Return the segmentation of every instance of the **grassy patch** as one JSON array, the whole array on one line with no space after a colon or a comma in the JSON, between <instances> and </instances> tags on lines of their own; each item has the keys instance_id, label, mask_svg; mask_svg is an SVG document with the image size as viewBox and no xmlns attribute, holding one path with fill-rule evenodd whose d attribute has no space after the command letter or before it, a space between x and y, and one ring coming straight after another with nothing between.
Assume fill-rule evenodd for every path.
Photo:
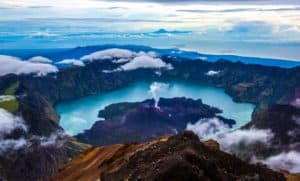
<instances>
[{"instance_id":1,"label":"grassy patch","mask_svg":"<svg viewBox=\"0 0 300 181\"><path fill-rule=\"evenodd\" d=\"M11 113L17 113L19 109L19 104L18 100L14 97L13 99L4 101L0 101L0 108L2 108ZM4 91L4 95L15 96L15 95L16 92L18 87L19 87L19 83L18 81L12 84Z\"/></svg>"},{"instance_id":2,"label":"grassy patch","mask_svg":"<svg viewBox=\"0 0 300 181\"><path fill-rule=\"evenodd\" d=\"M15 99L7 101L4 101L0 102L0 108L2 108L11 113L15 113L17 112L19 108L19 104L16 98Z\"/></svg>"}]
</instances>

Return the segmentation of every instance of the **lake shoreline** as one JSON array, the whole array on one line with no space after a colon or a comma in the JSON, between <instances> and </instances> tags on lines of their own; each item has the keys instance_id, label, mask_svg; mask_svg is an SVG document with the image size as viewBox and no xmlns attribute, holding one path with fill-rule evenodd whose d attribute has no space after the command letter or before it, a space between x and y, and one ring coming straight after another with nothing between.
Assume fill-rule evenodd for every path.
<instances>
[{"instance_id":1,"label":"lake shoreline","mask_svg":"<svg viewBox=\"0 0 300 181\"><path fill-rule=\"evenodd\" d=\"M144 81L146 82L137 82L126 87L105 93L101 93L84 97L71 101L66 101L56 105L55 108L57 113L61 115L60 125L68 132L70 133L70 127L74 127L77 121L79 127L81 127L80 132L76 131L77 134L85 130L82 128L89 129L93 123L101 119L98 116L98 111L111 104L123 102L135 102L153 98L149 91L150 91L150 86L155 82ZM194 99L201 99L206 104L219 108L224 112L219 115L238 121L234 128L236 129L241 127L251 120L251 116L256 105L235 102L232 97L225 93L224 89L206 85L200 85L179 81L174 81L170 82L158 82L163 84L165 90L159 90L157 94L162 98L167 98L184 97ZM70 126L70 122L74 122ZM244 117L243 120L239 118ZM89 126L85 125L86 122ZM224 101L221 103L218 101Z\"/></svg>"}]
</instances>

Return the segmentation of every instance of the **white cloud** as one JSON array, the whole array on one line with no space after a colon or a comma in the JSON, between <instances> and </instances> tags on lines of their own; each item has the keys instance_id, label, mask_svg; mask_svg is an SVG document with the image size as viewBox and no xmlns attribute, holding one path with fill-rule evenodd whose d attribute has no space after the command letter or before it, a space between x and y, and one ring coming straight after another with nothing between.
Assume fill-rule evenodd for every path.
<instances>
[{"instance_id":1,"label":"white cloud","mask_svg":"<svg viewBox=\"0 0 300 181\"><path fill-rule=\"evenodd\" d=\"M231 132L225 132L229 129L225 124L216 118L211 119L205 119L201 120L194 124L188 124L186 128L187 130L191 130L201 138L210 139L214 139L219 143L222 150L228 152L233 153L243 159L247 159L248 155L252 163L260 162L266 164L270 168L276 170L286 170L292 173L300 173L300 151L292 151L280 153L281 154L271 156L265 159L259 159L255 156L251 155L252 149L256 150L255 149L255 145L258 144L266 146L270 146L270 140L275 136L270 129L259 129L253 128L246 130L238 130Z\"/></svg>"},{"instance_id":2,"label":"white cloud","mask_svg":"<svg viewBox=\"0 0 300 181\"><path fill-rule=\"evenodd\" d=\"M118 68L114 70L105 70L102 72L109 73L116 71L126 71L133 70L141 68L163 68L172 69L172 65L166 63L159 58L156 57L156 53L151 51L146 53L147 52L139 51L141 52L136 52L125 49L111 48L113 49L108 49L95 52L91 54L83 56L80 60L87 60L91 61L98 60L106 60L113 61L111 62L118 64L123 64Z\"/></svg>"},{"instance_id":3,"label":"white cloud","mask_svg":"<svg viewBox=\"0 0 300 181\"><path fill-rule=\"evenodd\" d=\"M25 139L24 138L14 139L5 139L4 137L8 135L15 130L19 129L25 131L23 132L27 132L27 128L22 118L14 115L0 108L0 154L6 151L11 150L15 150L19 149L27 144Z\"/></svg>"},{"instance_id":4,"label":"white cloud","mask_svg":"<svg viewBox=\"0 0 300 181\"><path fill-rule=\"evenodd\" d=\"M0 70L0 76L6 75L9 74L14 74L18 75L23 74L35 74L39 76L44 76L48 74L49 73L53 73L58 72L58 71L57 67L54 66L49 64L39 63L34 63L27 61L23 61L16 57L1 55L0 56L0 65L1 63Z\"/></svg>"},{"instance_id":5,"label":"white cloud","mask_svg":"<svg viewBox=\"0 0 300 181\"><path fill-rule=\"evenodd\" d=\"M186 129L192 131L199 136L202 140L203 138L208 139L214 139L219 142L222 150L230 152L234 151L238 151L237 148L241 145L250 145L258 143L261 143L268 146L270 140L272 139L274 135L271 130L267 129L256 129L254 128L246 130L241 130L241 129L230 132L227 132L230 128L220 120L216 118L210 119L203 119L194 124L187 124Z\"/></svg>"},{"instance_id":6,"label":"white cloud","mask_svg":"<svg viewBox=\"0 0 300 181\"><path fill-rule=\"evenodd\" d=\"M28 142L24 138L21 138L17 139L10 139L0 140L0 154L5 152L7 151L18 150L25 147L26 146L28 146Z\"/></svg>"},{"instance_id":7,"label":"white cloud","mask_svg":"<svg viewBox=\"0 0 300 181\"><path fill-rule=\"evenodd\" d=\"M300 98L296 98L291 104L298 107L299 105L300 107Z\"/></svg>"},{"instance_id":8,"label":"white cloud","mask_svg":"<svg viewBox=\"0 0 300 181\"><path fill-rule=\"evenodd\" d=\"M171 65L166 63L160 59L158 58L154 58L150 56L147 55L144 55L136 57L127 63L121 66L121 70L125 70L125 71L129 70L133 70L141 68L172 68L172 66Z\"/></svg>"},{"instance_id":9,"label":"white cloud","mask_svg":"<svg viewBox=\"0 0 300 181\"><path fill-rule=\"evenodd\" d=\"M21 129L25 131L27 131L27 129L24 123L23 119L8 112L1 108L0 109L0 140L6 135L10 133L14 130L17 129Z\"/></svg>"},{"instance_id":10,"label":"white cloud","mask_svg":"<svg viewBox=\"0 0 300 181\"><path fill-rule=\"evenodd\" d=\"M32 37L36 37L40 38L45 37L57 36L57 34L55 34L45 31L40 31L36 32L31 33L30 37L31 36Z\"/></svg>"},{"instance_id":11,"label":"white cloud","mask_svg":"<svg viewBox=\"0 0 300 181\"><path fill-rule=\"evenodd\" d=\"M14 100L15 98L15 96L7 95L0 95L0 102L4 102Z\"/></svg>"},{"instance_id":12,"label":"white cloud","mask_svg":"<svg viewBox=\"0 0 300 181\"><path fill-rule=\"evenodd\" d=\"M113 63L125 63L129 61L130 61L130 59L124 58L119 58L121 59L113 60Z\"/></svg>"},{"instance_id":13,"label":"white cloud","mask_svg":"<svg viewBox=\"0 0 300 181\"><path fill-rule=\"evenodd\" d=\"M160 71L155 71L154 73L159 76L163 75L162 74L162 72Z\"/></svg>"},{"instance_id":14,"label":"white cloud","mask_svg":"<svg viewBox=\"0 0 300 181\"><path fill-rule=\"evenodd\" d=\"M82 60L89 60L91 61L96 60L113 59L129 59L134 57L135 55L136 57L136 53L129 50L124 49L112 48L113 49L108 49L100 51L95 52L88 55L83 56L81 59Z\"/></svg>"},{"instance_id":15,"label":"white cloud","mask_svg":"<svg viewBox=\"0 0 300 181\"><path fill-rule=\"evenodd\" d=\"M205 74L205 75L210 76L214 76L219 74L220 72L221 71L210 70L206 73Z\"/></svg>"},{"instance_id":16,"label":"white cloud","mask_svg":"<svg viewBox=\"0 0 300 181\"><path fill-rule=\"evenodd\" d=\"M251 128L253 129L243 130L240 129L232 132L224 133L216 135L215 139L220 143L222 149L226 151L229 151L233 149L231 148L237 147L242 144L245 145L250 145L258 143L262 143L263 144L268 145L270 140L274 137L274 135L270 129L259 129Z\"/></svg>"},{"instance_id":17,"label":"white cloud","mask_svg":"<svg viewBox=\"0 0 300 181\"><path fill-rule=\"evenodd\" d=\"M264 160L260 160L255 157L253 157L252 162L256 163L257 162L261 162L265 164L269 167L275 170L286 170L290 172L291 173L300 173L300 152L296 151L290 151L288 152L284 152L274 156L272 156Z\"/></svg>"},{"instance_id":18,"label":"white cloud","mask_svg":"<svg viewBox=\"0 0 300 181\"><path fill-rule=\"evenodd\" d=\"M52 133L49 137L45 137L41 136L31 135L28 133L28 129L22 117L16 116L0 108L0 154L4 154L9 151L10 152L14 150L17 150L29 147L34 143L39 143L40 146L45 147L53 146L58 147L62 146L65 143L66 139L64 139L66 135L61 131L59 131ZM14 130L23 130L24 134L23 135L18 137L19 138L11 138L7 139L6 136L10 135Z\"/></svg>"},{"instance_id":19,"label":"white cloud","mask_svg":"<svg viewBox=\"0 0 300 181\"><path fill-rule=\"evenodd\" d=\"M209 57L200 56L201 57L197 57L202 60L204 61L209 59L207 58Z\"/></svg>"},{"instance_id":20,"label":"white cloud","mask_svg":"<svg viewBox=\"0 0 300 181\"><path fill-rule=\"evenodd\" d=\"M35 63L46 63L51 64L53 61L45 57L39 56L34 56L36 57L33 57L27 60L30 62Z\"/></svg>"},{"instance_id":21,"label":"white cloud","mask_svg":"<svg viewBox=\"0 0 300 181\"><path fill-rule=\"evenodd\" d=\"M71 64L77 66L85 66L85 65L81 60L71 59L67 59L60 61L55 64Z\"/></svg>"},{"instance_id":22,"label":"white cloud","mask_svg":"<svg viewBox=\"0 0 300 181\"><path fill-rule=\"evenodd\" d=\"M188 130L192 131L199 136L200 139L210 137L218 133L223 132L229 128L225 123L221 121L217 118L211 118L209 119L202 119L197 122L194 124L188 123L186 127L186 130Z\"/></svg>"},{"instance_id":23,"label":"white cloud","mask_svg":"<svg viewBox=\"0 0 300 181\"><path fill-rule=\"evenodd\" d=\"M45 147L49 147L53 146L60 147L64 144L66 140L64 139L66 135L65 134L63 131L58 131L53 133L48 137L38 136L34 136L33 139L38 140L39 140L40 144L40 146Z\"/></svg>"}]
</instances>

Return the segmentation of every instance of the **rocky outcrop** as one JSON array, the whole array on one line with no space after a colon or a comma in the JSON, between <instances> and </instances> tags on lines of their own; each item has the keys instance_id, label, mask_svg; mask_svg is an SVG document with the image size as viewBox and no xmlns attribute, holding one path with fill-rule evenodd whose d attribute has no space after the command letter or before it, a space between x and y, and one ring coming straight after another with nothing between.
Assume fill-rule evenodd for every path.
<instances>
[{"instance_id":1,"label":"rocky outcrop","mask_svg":"<svg viewBox=\"0 0 300 181\"><path fill-rule=\"evenodd\" d=\"M265 111L260 114L243 128L249 128L254 127L260 129L270 129L274 135L273 139L271 141L270 145L277 145L270 148L269 152L275 153L279 153L283 151L296 150L300 151L300 108L290 105L274 105L269 109ZM260 150L256 152L263 152Z\"/></svg>"},{"instance_id":2,"label":"rocky outcrop","mask_svg":"<svg viewBox=\"0 0 300 181\"><path fill-rule=\"evenodd\" d=\"M186 129L187 123L195 123L198 121L207 121L207 119L217 117L227 125L231 126L236 123L234 120L226 119L217 115L222 110L203 104L201 100L195 100L184 98L177 98L169 99L161 98L159 101L158 107L155 107L154 100L147 100L142 102L132 103L120 103L111 105L100 111L98 116L105 118L105 120L96 122L91 129L87 130L83 133L76 136L76 138L82 142L98 146L105 145L128 142L142 142L158 136L169 134L176 134L176 133Z\"/></svg>"},{"instance_id":3,"label":"rocky outcrop","mask_svg":"<svg viewBox=\"0 0 300 181\"><path fill-rule=\"evenodd\" d=\"M90 146L83 144L76 141L71 138L66 138L62 143L57 143L52 145L44 146L39 145L38 142L31 142L25 147L21 149L15 150L12 149L8 152L0 154L0 180L2 179L12 181L17 181L21 180L25 181L42 180L47 180L51 176L57 172L59 168L65 164L71 159Z\"/></svg>"},{"instance_id":4,"label":"rocky outcrop","mask_svg":"<svg viewBox=\"0 0 300 181\"><path fill-rule=\"evenodd\" d=\"M283 174L277 173L261 165L251 165L233 156L223 152L217 149L216 144L205 144L200 142L197 136L190 132L186 132L170 137L161 137L145 143L139 144L123 144L99 147L88 149L70 162L55 175L52 180L68 181L77 180L87 181L106 180L172 180L174 181L191 180L274 180L278 181L285 180Z\"/></svg>"},{"instance_id":5,"label":"rocky outcrop","mask_svg":"<svg viewBox=\"0 0 300 181\"><path fill-rule=\"evenodd\" d=\"M29 132L36 135L44 135L46 136L58 130L62 130L58 123L59 123L59 117L58 115L52 106L42 95L37 92L33 90L29 90L23 89L24 90L20 91L20 95L24 95L18 98L18 102L19 100L21 114L27 125L29 125Z\"/></svg>"},{"instance_id":6,"label":"rocky outcrop","mask_svg":"<svg viewBox=\"0 0 300 181\"><path fill-rule=\"evenodd\" d=\"M23 125L27 129L16 129L10 133L2 134L1 132L0 145L0 180L18 181L19 180L30 181L35 180L46 179L56 173L59 168L75 156L88 147L88 145L82 144L70 137L62 134L62 128L58 125L59 117L53 108L52 104L42 95L38 92L24 85L19 76L11 75L0 78L0 95L5 94L11 95L15 97L15 101L19 104L16 113L6 109L5 110L15 114L26 123Z\"/></svg>"}]
</instances>

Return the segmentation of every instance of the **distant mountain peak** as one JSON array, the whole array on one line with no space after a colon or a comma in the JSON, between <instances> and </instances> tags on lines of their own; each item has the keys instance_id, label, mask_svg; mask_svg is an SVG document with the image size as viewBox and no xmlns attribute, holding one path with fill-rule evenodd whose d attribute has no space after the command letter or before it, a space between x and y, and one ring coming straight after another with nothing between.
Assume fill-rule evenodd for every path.
<instances>
[{"instance_id":1,"label":"distant mountain peak","mask_svg":"<svg viewBox=\"0 0 300 181\"><path fill-rule=\"evenodd\" d=\"M165 33L169 32L165 29L162 28L156 31L153 32L155 33Z\"/></svg>"},{"instance_id":2,"label":"distant mountain peak","mask_svg":"<svg viewBox=\"0 0 300 181\"><path fill-rule=\"evenodd\" d=\"M158 30L151 33L160 34L168 34L166 33L173 34L183 34L190 33L193 31L183 30L174 30L170 31L163 28L162 28Z\"/></svg>"}]
</instances>

